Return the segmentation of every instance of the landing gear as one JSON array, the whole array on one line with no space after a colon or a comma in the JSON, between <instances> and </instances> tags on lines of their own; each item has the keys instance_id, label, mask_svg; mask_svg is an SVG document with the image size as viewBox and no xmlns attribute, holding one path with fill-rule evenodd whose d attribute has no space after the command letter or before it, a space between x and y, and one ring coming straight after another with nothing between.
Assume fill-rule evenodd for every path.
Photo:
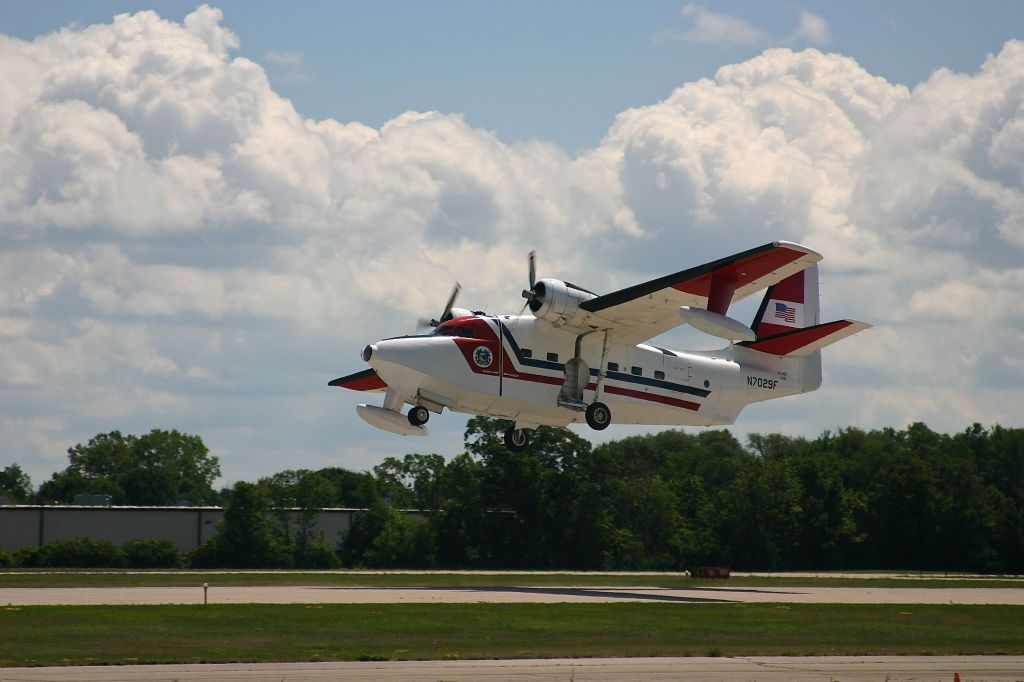
<instances>
[{"instance_id":1,"label":"landing gear","mask_svg":"<svg viewBox=\"0 0 1024 682\"><path fill-rule=\"evenodd\" d=\"M430 413L425 407L419 406L413 406L409 411L407 417L410 424L417 427L426 423L429 419Z\"/></svg>"},{"instance_id":2,"label":"landing gear","mask_svg":"<svg viewBox=\"0 0 1024 682\"><path fill-rule=\"evenodd\" d=\"M609 426L611 422L611 416L610 409L604 404L600 402L593 402L586 409L585 415L588 425L595 430L603 430Z\"/></svg>"},{"instance_id":3,"label":"landing gear","mask_svg":"<svg viewBox=\"0 0 1024 682\"><path fill-rule=\"evenodd\" d=\"M506 447L513 452L521 452L528 446L529 438L526 430L513 427L509 427L504 434L504 439Z\"/></svg>"}]
</instances>

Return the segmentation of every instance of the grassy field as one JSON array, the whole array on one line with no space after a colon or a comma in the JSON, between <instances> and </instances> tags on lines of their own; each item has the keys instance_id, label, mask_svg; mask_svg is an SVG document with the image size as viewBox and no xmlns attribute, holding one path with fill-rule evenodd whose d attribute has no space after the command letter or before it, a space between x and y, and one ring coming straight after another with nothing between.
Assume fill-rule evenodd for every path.
<instances>
[{"instance_id":1,"label":"grassy field","mask_svg":"<svg viewBox=\"0 0 1024 682\"><path fill-rule=\"evenodd\" d=\"M889 654L1024 654L1024 607L996 606L906 605L652 604L473 604L77 606L0 607L0 666L196 662L631 656L685 656Z\"/></svg>"},{"instance_id":2,"label":"grassy field","mask_svg":"<svg viewBox=\"0 0 1024 682\"><path fill-rule=\"evenodd\" d=\"M138 586L196 586L205 582L219 586L263 586L284 585L450 587L493 586L608 586L679 587L707 585L727 585L731 587L851 587L980 588L1007 587L1024 588L1024 579L966 579L763 577L733 577L725 581L694 580L681 575L605 574L518 574L513 572L496 574L462 573L392 573L370 572L357 573L251 572L240 573L195 571L163 572L80 571L62 572L31 571L0 572L0 587L115 587Z\"/></svg>"}]
</instances>

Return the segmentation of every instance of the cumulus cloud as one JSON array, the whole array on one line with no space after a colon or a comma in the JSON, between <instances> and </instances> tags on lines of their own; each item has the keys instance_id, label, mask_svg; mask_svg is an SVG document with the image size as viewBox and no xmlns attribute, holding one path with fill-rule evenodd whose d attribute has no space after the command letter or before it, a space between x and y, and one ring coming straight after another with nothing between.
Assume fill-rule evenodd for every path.
<instances>
[{"instance_id":1,"label":"cumulus cloud","mask_svg":"<svg viewBox=\"0 0 1024 682\"><path fill-rule=\"evenodd\" d=\"M869 427L925 418L939 428L957 429L975 420L1019 425L1024 375L1024 306L1016 294L1024 283L1024 43L1012 40L971 74L940 71L912 89L885 81L843 55L775 48L618 115L600 144L575 156L543 140L509 144L458 114L401 111L378 129L355 122L307 119L273 89L262 66L234 54L240 43L216 9L202 7L178 24L146 11L25 41L1 36L0 105L0 400L0 431L20 444L12 451L37 479L53 470L55 443L65 448L104 429L180 428L207 434L234 478L279 470L283 454L300 448L308 466L366 466L411 447L406 440L380 440L351 417L352 401L322 386L328 379L360 368L358 350L366 341L411 330L417 318L437 315L454 280L464 282L462 305L499 312L519 310L528 250L538 249L540 276L560 276L597 290L610 290L776 239L803 241L821 252L824 315L860 317L879 327L826 352L826 395L755 407L740 426L765 431L782 422L809 433L852 423ZM708 10L688 5L695 24L737 39L743 25L710 22ZM454 451L462 422L451 417L427 447ZM806 40L827 39L827 27L806 19ZM372 460L339 460L360 451Z\"/></svg>"}]
</instances>

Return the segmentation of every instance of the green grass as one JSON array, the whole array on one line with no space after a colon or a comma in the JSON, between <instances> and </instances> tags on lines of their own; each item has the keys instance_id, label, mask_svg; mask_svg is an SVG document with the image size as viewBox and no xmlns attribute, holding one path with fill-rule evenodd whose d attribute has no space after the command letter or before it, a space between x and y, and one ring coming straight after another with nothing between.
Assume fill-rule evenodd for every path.
<instances>
[{"instance_id":1,"label":"green grass","mask_svg":"<svg viewBox=\"0 0 1024 682\"><path fill-rule=\"evenodd\" d=\"M927 605L617 604L455 604L128 606L48 606L0 607L0 666L31 665L203 662L629 656L794 655L1024 654L1024 607L1000 606Z\"/></svg>"},{"instance_id":2,"label":"green grass","mask_svg":"<svg viewBox=\"0 0 1024 682\"><path fill-rule=\"evenodd\" d=\"M244 573L189 571L179 573L99 571L79 571L66 573L41 571L29 572L12 571L0 574L0 587L109 587L144 586L196 586L204 582L219 586L262 586L285 585L452 587L493 586L618 586L673 587L716 585L734 587L851 587L980 588L1007 587L1024 588L1024 579L997 580L993 579L834 578L790 577L734 577L727 580L693 580L680 575L643 575L626 573L613 575L577 574L519 574L512 572L496 574L422 573L399 574L374 572L354 573L310 573L298 572L276 573L266 572Z\"/></svg>"}]
</instances>

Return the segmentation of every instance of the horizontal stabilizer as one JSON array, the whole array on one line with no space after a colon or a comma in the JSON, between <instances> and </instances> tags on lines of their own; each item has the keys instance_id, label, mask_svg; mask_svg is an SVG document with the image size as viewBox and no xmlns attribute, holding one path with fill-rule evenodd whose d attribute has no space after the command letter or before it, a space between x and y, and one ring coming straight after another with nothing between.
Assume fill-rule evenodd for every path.
<instances>
[{"instance_id":1,"label":"horizontal stabilizer","mask_svg":"<svg viewBox=\"0 0 1024 682\"><path fill-rule=\"evenodd\" d=\"M329 382L328 386L346 388L359 391L383 391L387 388L387 384L379 377L374 369L368 369L363 371L335 379Z\"/></svg>"},{"instance_id":2,"label":"horizontal stabilizer","mask_svg":"<svg viewBox=\"0 0 1024 682\"><path fill-rule=\"evenodd\" d=\"M824 347L872 327L870 324L854 320L839 320L781 333L750 342L744 342L737 345L773 355L798 357L808 355Z\"/></svg>"}]
</instances>

